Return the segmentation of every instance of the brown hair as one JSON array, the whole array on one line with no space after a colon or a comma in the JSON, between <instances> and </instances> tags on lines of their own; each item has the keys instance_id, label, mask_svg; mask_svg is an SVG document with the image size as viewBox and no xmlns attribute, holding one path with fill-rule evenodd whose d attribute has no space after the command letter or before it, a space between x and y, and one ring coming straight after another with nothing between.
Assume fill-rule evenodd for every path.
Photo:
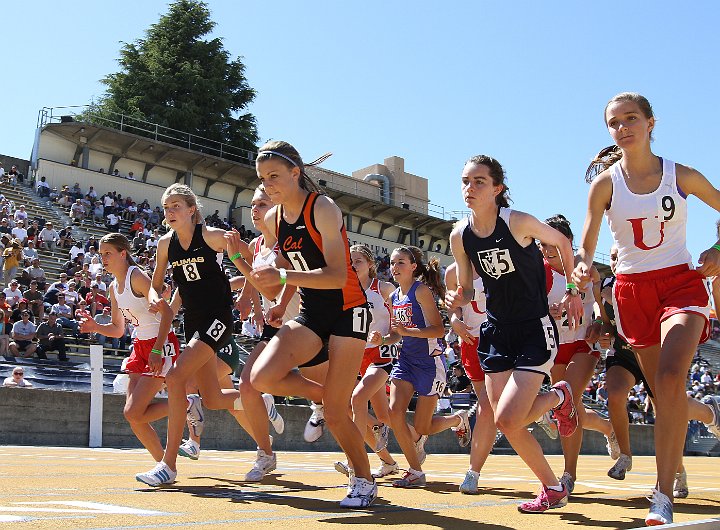
<instances>
[{"instance_id":1,"label":"brown hair","mask_svg":"<svg viewBox=\"0 0 720 530\"><path fill-rule=\"evenodd\" d=\"M323 190L305 173L305 166L317 166L330 157L333 153L326 153L310 163L304 163L298 151L290 144L284 141L268 141L259 150L258 156L255 164L268 158L274 157L289 168L296 167L300 170L300 175L299 186L303 189L312 192L323 194Z\"/></svg>"},{"instance_id":2,"label":"brown hair","mask_svg":"<svg viewBox=\"0 0 720 530\"><path fill-rule=\"evenodd\" d=\"M350 252L357 252L362 254L365 258L369 265L369 278L376 278L377 276L376 262L375 257L372 252L370 248L365 245L352 245L350 248Z\"/></svg>"},{"instance_id":3,"label":"brown hair","mask_svg":"<svg viewBox=\"0 0 720 530\"><path fill-rule=\"evenodd\" d=\"M117 233L109 233L100 238L100 244L105 243L111 245L119 252L125 249L126 253L126 260L129 265L137 265L132 256L132 248L130 242L123 234Z\"/></svg>"},{"instance_id":4,"label":"brown hair","mask_svg":"<svg viewBox=\"0 0 720 530\"><path fill-rule=\"evenodd\" d=\"M545 220L545 223L561 233L571 241L572 241L574 237L572 231L570 227L570 223L565 216L561 214L557 214Z\"/></svg>"},{"instance_id":5,"label":"brown hair","mask_svg":"<svg viewBox=\"0 0 720 530\"><path fill-rule=\"evenodd\" d=\"M487 155L476 155L469 159L465 164L484 165L489 169L491 177L495 186L503 185L503 191L496 196L496 204L501 207L509 207L510 200L509 195L509 188L506 183L506 174L501 164L495 159Z\"/></svg>"},{"instance_id":6,"label":"brown hair","mask_svg":"<svg viewBox=\"0 0 720 530\"><path fill-rule=\"evenodd\" d=\"M606 170L622 158L622 151L616 144L605 148L600 151L591 162L586 171L585 180L589 184L597 175ZM603 112L603 119L607 126L606 114L608 107L612 104L620 102L630 101L637 104L642 114L648 119L655 118L651 104L645 97L638 93L630 92L623 92L610 99L606 105ZM652 133L649 140L653 140Z\"/></svg>"},{"instance_id":7,"label":"brown hair","mask_svg":"<svg viewBox=\"0 0 720 530\"><path fill-rule=\"evenodd\" d=\"M162 195L161 202L163 205L167 199L173 196L180 196L189 207L195 206L196 210L193 215L193 222L196 224L202 222L203 218L200 211L202 207L198 200L197 196L191 188L184 184L176 183L169 186ZM163 219L163 225L170 228L165 219Z\"/></svg>"},{"instance_id":8,"label":"brown hair","mask_svg":"<svg viewBox=\"0 0 720 530\"><path fill-rule=\"evenodd\" d=\"M434 294L439 297L442 303L445 296L445 287L442 278L439 261L434 257L425 265L423 253L418 247L412 246L404 246L393 249L393 252L400 252L409 256L412 262L416 264L415 278L418 278L429 287Z\"/></svg>"}]
</instances>

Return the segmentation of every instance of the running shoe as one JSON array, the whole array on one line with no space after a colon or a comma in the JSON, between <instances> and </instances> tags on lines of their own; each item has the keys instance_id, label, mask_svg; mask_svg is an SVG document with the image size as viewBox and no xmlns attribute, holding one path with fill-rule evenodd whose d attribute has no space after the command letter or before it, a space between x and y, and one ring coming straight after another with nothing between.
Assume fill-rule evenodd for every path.
<instances>
[{"instance_id":1,"label":"running shoe","mask_svg":"<svg viewBox=\"0 0 720 530\"><path fill-rule=\"evenodd\" d=\"M537 497L533 500L518 505L518 511L525 513L541 513L551 509L559 508L567 505L568 499L568 492L563 484L563 491L557 491L550 489L543 485Z\"/></svg>"},{"instance_id":2,"label":"running shoe","mask_svg":"<svg viewBox=\"0 0 720 530\"><path fill-rule=\"evenodd\" d=\"M645 519L646 526L655 526L667 524L671 524L673 521L673 504L669 497L656 489L652 489L652 497L647 497L651 502L651 506L648 514Z\"/></svg>"},{"instance_id":3,"label":"running shoe","mask_svg":"<svg viewBox=\"0 0 720 530\"><path fill-rule=\"evenodd\" d=\"M459 491L464 494L470 494L474 495L479 494L478 483L479 473L474 471L470 469L466 473L464 480L460 486Z\"/></svg>"},{"instance_id":4,"label":"running shoe","mask_svg":"<svg viewBox=\"0 0 720 530\"><path fill-rule=\"evenodd\" d=\"M274 429L277 434L283 434L285 425L283 417L280 415L275 406L274 397L271 395L266 393L262 395L268 415L268 417Z\"/></svg>"},{"instance_id":5,"label":"running shoe","mask_svg":"<svg viewBox=\"0 0 720 530\"><path fill-rule=\"evenodd\" d=\"M154 487L175 482L177 472L170 469L165 463L161 461L151 470L145 473L136 474L136 480L143 483Z\"/></svg>"},{"instance_id":6,"label":"running shoe","mask_svg":"<svg viewBox=\"0 0 720 530\"><path fill-rule=\"evenodd\" d=\"M350 480L349 490L347 495L340 503L340 507L345 508L365 508L374 502L377 496L377 486L375 481L369 481L365 479L353 476Z\"/></svg>"},{"instance_id":7,"label":"running shoe","mask_svg":"<svg viewBox=\"0 0 720 530\"><path fill-rule=\"evenodd\" d=\"M578 425L578 421L577 412L574 403L570 385L565 381L560 381L551 387L559 390L563 393L563 399L562 403L553 409L555 419L557 423L560 436L565 437L571 436L576 430Z\"/></svg>"},{"instance_id":8,"label":"running shoe","mask_svg":"<svg viewBox=\"0 0 720 530\"><path fill-rule=\"evenodd\" d=\"M425 462L427 455L425 448L425 443L429 437L426 435L421 435L419 439L414 443L420 465L421 465Z\"/></svg>"},{"instance_id":9,"label":"running shoe","mask_svg":"<svg viewBox=\"0 0 720 530\"><path fill-rule=\"evenodd\" d=\"M399 471L399 467L396 461L391 464L381 460L381 464L372 474L373 478L382 478L389 475L397 474Z\"/></svg>"},{"instance_id":10,"label":"running shoe","mask_svg":"<svg viewBox=\"0 0 720 530\"><path fill-rule=\"evenodd\" d=\"M390 427L384 424L383 424L373 426L373 435L376 441L374 451L377 452L381 451L387 448L388 443L389 439Z\"/></svg>"},{"instance_id":11,"label":"running shoe","mask_svg":"<svg viewBox=\"0 0 720 530\"><path fill-rule=\"evenodd\" d=\"M276 469L276 454L268 455L262 450L258 449L254 466L245 476L245 481L252 482L260 482L267 474Z\"/></svg>"},{"instance_id":12,"label":"running shoe","mask_svg":"<svg viewBox=\"0 0 720 530\"><path fill-rule=\"evenodd\" d=\"M335 470L344 475L348 477L350 477L352 471L349 466L347 462L337 461L334 464L334 466Z\"/></svg>"},{"instance_id":13,"label":"running shoe","mask_svg":"<svg viewBox=\"0 0 720 530\"><path fill-rule=\"evenodd\" d=\"M675 474L673 489L673 498L687 498L689 495L689 490L687 480L687 474L685 470L682 471Z\"/></svg>"},{"instance_id":14,"label":"running shoe","mask_svg":"<svg viewBox=\"0 0 720 530\"><path fill-rule=\"evenodd\" d=\"M567 491L568 497L573 493L575 485L575 481L570 473L564 472L562 476L558 479L561 484L565 487Z\"/></svg>"},{"instance_id":15,"label":"running shoe","mask_svg":"<svg viewBox=\"0 0 720 530\"><path fill-rule=\"evenodd\" d=\"M553 419L551 411L546 411L537 421L536 419L536 424L542 428L545 433L549 438L554 440L558 438L558 427Z\"/></svg>"},{"instance_id":16,"label":"running shoe","mask_svg":"<svg viewBox=\"0 0 720 530\"><path fill-rule=\"evenodd\" d=\"M620 457L621 453L617 438L614 431L608 436L606 436L606 448L611 459L616 460Z\"/></svg>"},{"instance_id":17,"label":"running shoe","mask_svg":"<svg viewBox=\"0 0 720 530\"><path fill-rule=\"evenodd\" d=\"M472 432L469 422L469 416L468 411L461 410L453 415L457 416L460 420L459 426L451 428L456 434L460 447L466 447L470 444Z\"/></svg>"},{"instance_id":18,"label":"running shoe","mask_svg":"<svg viewBox=\"0 0 720 530\"><path fill-rule=\"evenodd\" d=\"M193 434L197 437L200 437L204 429L204 417L201 399L199 395L195 394L191 394L187 396L188 406L186 413L187 413L187 418L191 425L193 430Z\"/></svg>"},{"instance_id":19,"label":"running shoe","mask_svg":"<svg viewBox=\"0 0 720 530\"><path fill-rule=\"evenodd\" d=\"M632 470L632 457L624 454L621 454L616 462L610 470L608 471L607 475L611 478L618 480L624 480L627 472Z\"/></svg>"},{"instance_id":20,"label":"running shoe","mask_svg":"<svg viewBox=\"0 0 720 530\"><path fill-rule=\"evenodd\" d=\"M408 488L421 487L426 485L426 478L425 473L421 472L417 472L409 468L405 473L401 479L396 480L392 482L393 487L404 488Z\"/></svg>"},{"instance_id":21,"label":"running shoe","mask_svg":"<svg viewBox=\"0 0 720 530\"><path fill-rule=\"evenodd\" d=\"M304 441L311 443L317 441L323 434L325 429L324 408L322 404L313 403L311 405L312 413L305 426L304 433Z\"/></svg>"},{"instance_id":22,"label":"running shoe","mask_svg":"<svg viewBox=\"0 0 720 530\"><path fill-rule=\"evenodd\" d=\"M706 396L701 400L703 404L707 405L712 410L713 414L713 420L711 424L705 424L711 434L713 434L716 438L720 439L720 396L715 395L713 396Z\"/></svg>"},{"instance_id":23,"label":"running shoe","mask_svg":"<svg viewBox=\"0 0 720 530\"><path fill-rule=\"evenodd\" d=\"M179 447L178 451L178 455L189 458L193 460L198 460L200 452L200 445L192 439L183 440L183 442Z\"/></svg>"}]
</instances>

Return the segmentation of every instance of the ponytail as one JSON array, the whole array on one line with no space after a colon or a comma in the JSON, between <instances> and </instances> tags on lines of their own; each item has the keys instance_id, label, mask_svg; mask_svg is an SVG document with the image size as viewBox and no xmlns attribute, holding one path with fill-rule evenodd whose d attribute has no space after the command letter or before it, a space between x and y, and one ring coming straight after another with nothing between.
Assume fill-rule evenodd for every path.
<instances>
[{"instance_id":1,"label":"ponytail","mask_svg":"<svg viewBox=\"0 0 720 530\"><path fill-rule=\"evenodd\" d=\"M586 171L585 177L586 183L591 183L594 178L620 160L623 156L621 149L616 145L612 145L605 148L600 151L591 162Z\"/></svg>"}]
</instances>

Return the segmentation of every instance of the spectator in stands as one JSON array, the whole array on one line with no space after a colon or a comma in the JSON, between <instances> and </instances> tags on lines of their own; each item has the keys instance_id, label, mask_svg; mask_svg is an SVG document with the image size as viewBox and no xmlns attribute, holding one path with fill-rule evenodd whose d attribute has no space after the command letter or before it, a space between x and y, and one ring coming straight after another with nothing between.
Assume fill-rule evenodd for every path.
<instances>
[{"instance_id":1,"label":"spectator in stands","mask_svg":"<svg viewBox=\"0 0 720 530\"><path fill-rule=\"evenodd\" d=\"M76 241L70 249L70 256L71 260L75 260L76 257L80 254L82 254L84 259L85 248L84 247L82 243L83 242Z\"/></svg>"},{"instance_id":2,"label":"spectator in stands","mask_svg":"<svg viewBox=\"0 0 720 530\"><path fill-rule=\"evenodd\" d=\"M49 287L58 289L61 292L67 290L68 285L68 276L66 273L62 272L63 273L60 273L58 281L53 283L53 284Z\"/></svg>"},{"instance_id":3,"label":"spectator in stands","mask_svg":"<svg viewBox=\"0 0 720 530\"><path fill-rule=\"evenodd\" d=\"M46 177L42 176L37 186L37 193L41 198L46 197L50 197L50 191L51 191L49 183L46 181Z\"/></svg>"},{"instance_id":4,"label":"spectator in stands","mask_svg":"<svg viewBox=\"0 0 720 530\"><path fill-rule=\"evenodd\" d=\"M16 307L13 311L10 318L12 324L16 323L22 319L22 311L29 311L28 300L24 298L21 298L18 303ZM30 314L30 321L34 323L34 318L31 311Z\"/></svg>"},{"instance_id":5,"label":"spectator in stands","mask_svg":"<svg viewBox=\"0 0 720 530\"><path fill-rule=\"evenodd\" d=\"M91 277L87 276L88 277L83 277L83 282L82 286L78 289L78 291L84 300L87 296L92 290L91 285L93 280Z\"/></svg>"},{"instance_id":6,"label":"spectator in stands","mask_svg":"<svg viewBox=\"0 0 720 530\"><path fill-rule=\"evenodd\" d=\"M73 187L71 191L71 195L72 195L74 199L81 199L84 195L81 188L79 183L77 182L76 182Z\"/></svg>"},{"instance_id":7,"label":"spectator in stands","mask_svg":"<svg viewBox=\"0 0 720 530\"><path fill-rule=\"evenodd\" d=\"M98 198L97 192L94 190L94 186L90 186L88 191L87 196L94 201Z\"/></svg>"},{"instance_id":8,"label":"spectator in stands","mask_svg":"<svg viewBox=\"0 0 720 530\"><path fill-rule=\"evenodd\" d=\"M22 353L24 357L31 357L37 348L36 342L33 342L36 337L36 327L30 320L30 312L26 310L22 312L21 320L13 324L11 336L13 338L8 347L11 355L16 356Z\"/></svg>"},{"instance_id":9,"label":"spectator in stands","mask_svg":"<svg viewBox=\"0 0 720 530\"><path fill-rule=\"evenodd\" d=\"M95 315L94 320L99 324L108 324L112 322L111 310L111 306L105 306L102 311ZM108 341L110 342L109 347L114 349L118 349L120 344L120 338L111 337L107 337L98 333L95 335L96 339L100 345L105 346Z\"/></svg>"},{"instance_id":10,"label":"spectator in stands","mask_svg":"<svg viewBox=\"0 0 720 530\"><path fill-rule=\"evenodd\" d=\"M79 253L73 261L72 259L67 261L63 264L63 271L68 275L73 275L78 272L83 270L85 264L84 261L84 255Z\"/></svg>"},{"instance_id":11,"label":"spectator in stands","mask_svg":"<svg viewBox=\"0 0 720 530\"><path fill-rule=\"evenodd\" d=\"M15 212L13 217L16 222L21 220L23 221L27 221L28 215L25 205L20 205L16 211Z\"/></svg>"},{"instance_id":12,"label":"spectator in stands","mask_svg":"<svg viewBox=\"0 0 720 530\"><path fill-rule=\"evenodd\" d=\"M10 338L6 331L5 320L5 312L0 308L0 355L5 356L9 355L8 347Z\"/></svg>"},{"instance_id":13,"label":"spectator in stands","mask_svg":"<svg viewBox=\"0 0 720 530\"><path fill-rule=\"evenodd\" d=\"M94 280L98 286L99 293L103 295L103 296L107 296L107 286L112 280L112 276L108 277L107 271L103 271L96 274Z\"/></svg>"},{"instance_id":14,"label":"spectator in stands","mask_svg":"<svg viewBox=\"0 0 720 530\"><path fill-rule=\"evenodd\" d=\"M74 313L77 308L78 303L80 299L80 295L76 289L76 284L74 280L68 281L68 290L64 291L66 302L72 309Z\"/></svg>"},{"instance_id":15,"label":"spectator in stands","mask_svg":"<svg viewBox=\"0 0 720 530\"><path fill-rule=\"evenodd\" d=\"M120 219L113 211L106 216L105 224L108 229L112 232L119 232L120 223Z\"/></svg>"},{"instance_id":16,"label":"spectator in stands","mask_svg":"<svg viewBox=\"0 0 720 530\"><path fill-rule=\"evenodd\" d=\"M59 197L57 201L58 206L65 208L69 208L73 201L72 196L68 187L69 186L64 186L60 192Z\"/></svg>"},{"instance_id":17,"label":"spectator in stands","mask_svg":"<svg viewBox=\"0 0 720 530\"><path fill-rule=\"evenodd\" d=\"M465 374L464 370L461 364L456 362L453 366L451 375L448 380L448 387L452 393L459 393L472 392L472 384L469 378Z\"/></svg>"},{"instance_id":18,"label":"spectator in stands","mask_svg":"<svg viewBox=\"0 0 720 530\"><path fill-rule=\"evenodd\" d=\"M18 268L22 259L22 247L17 240L12 240L8 246L3 251L2 255L4 260L3 265L4 279L4 283L7 284L16 276Z\"/></svg>"},{"instance_id":19,"label":"spectator in stands","mask_svg":"<svg viewBox=\"0 0 720 530\"><path fill-rule=\"evenodd\" d=\"M57 320L57 313L50 311L47 322L42 322L38 327L36 333L38 339L37 356L41 359L47 359L46 354L50 351L58 351L58 360L64 362L68 361L66 350L66 344L61 325Z\"/></svg>"},{"instance_id":20,"label":"spectator in stands","mask_svg":"<svg viewBox=\"0 0 720 530\"><path fill-rule=\"evenodd\" d=\"M6 300L6 296L4 292L0 292L0 309L3 313L3 321L5 325L5 329L4 330L5 334L9 335L12 329L12 324L10 319L12 312L12 308L8 305Z\"/></svg>"},{"instance_id":21,"label":"spectator in stands","mask_svg":"<svg viewBox=\"0 0 720 530\"><path fill-rule=\"evenodd\" d=\"M8 287L4 289L3 293L5 294L6 300L8 304L13 309L23 297L22 292L19 288L19 283L17 279L12 279Z\"/></svg>"},{"instance_id":22,"label":"spectator in stands","mask_svg":"<svg viewBox=\"0 0 720 530\"><path fill-rule=\"evenodd\" d=\"M27 242L27 246L23 250L23 264L26 266L31 265L34 259L39 259L39 255L37 250L35 247L35 243L31 238Z\"/></svg>"},{"instance_id":23,"label":"spectator in stands","mask_svg":"<svg viewBox=\"0 0 720 530\"><path fill-rule=\"evenodd\" d=\"M64 292L60 292L57 296L57 303L53 305L51 311L55 312L62 327L71 329L72 333L76 338L78 335L78 330L79 326L77 321L74 318L74 313L71 307L67 305Z\"/></svg>"},{"instance_id":24,"label":"spectator in stands","mask_svg":"<svg viewBox=\"0 0 720 530\"><path fill-rule=\"evenodd\" d=\"M30 310L37 319L43 319L44 313L43 292L39 291L39 286L37 280L31 280L29 289L23 293L23 297L28 300L28 305Z\"/></svg>"},{"instance_id":25,"label":"spectator in stands","mask_svg":"<svg viewBox=\"0 0 720 530\"><path fill-rule=\"evenodd\" d=\"M33 241L33 242L37 248L37 238L40 231L38 220L34 219L30 225L28 226L27 231L28 242Z\"/></svg>"},{"instance_id":26,"label":"spectator in stands","mask_svg":"<svg viewBox=\"0 0 720 530\"><path fill-rule=\"evenodd\" d=\"M6 378L3 383L3 387L21 387L28 388L33 386L31 382L27 381L24 377L24 368L18 366L13 369L12 375Z\"/></svg>"},{"instance_id":27,"label":"spectator in stands","mask_svg":"<svg viewBox=\"0 0 720 530\"><path fill-rule=\"evenodd\" d=\"M39 236L42 241L43 247L48 250L53 251L56 249L57 244L59 240L59 234L53 228L52 222L45 222L45 228L40 232Z\"/></svg>"},{"instance_id":28,"label":"spectator in stands","mask_svg":"<svg viewBox=\"0 0 720 530\"><path fill-rule=\"evenodd\" d=\"M103 214L104 212L104 208L101 201L96 200L93 207L92 214L92 223L96 226L102 226L104 222L104 218Z\"/></svg>"},{"instance_id":29,"label":"spectator in stands","mask_svg":"<svg viewBox=\"0 0 720 530\"><path fill-rule=\"evenodd\" d=\"M90 246L91 247L95 247L96 250L98 248L98 244L96 239L94 235L91 235L88 240L85 244L85 253L89 253Z\"/></svg>"},{"instance_id":30,"label":"spectator in stands","mask_svg":"<svg viewBox=\"0 0 720 530\"><path fill-rule=\"evenodd\" d=\"M105 217L114 210L115 201L111 194L107 193L102 198L104 208L103 217Z\"/></svg>"},{"instance_id":31,"label":"spectator in stands","mask_svg":"<svg viewBox=\"0 0 720 530\"><path fill-rule=\"evenodd\" d=\"M59 239L58 246L63 249L67 248L71 248L74 242L74 239L72 235L72 226L67 226L59 232Z\"/></svg>"},{"instance_id":32,"label":"spectator in stands","mask_svg":"<svg viewBox=\"0 0 720 530\"><path fill-rule=\"evenodd\" d=\"M76 199L72 205L70 209L70 215L73 220L76 224L81 224L84 222L85 214L86 214L85 207L82 203L80 199Z\"/></svg>"},{"instance_id":33,"label":"spectator in stands","mask_svg":"<svg viewBox=\"0 0 720 530\"><path fill-rule=\"evenodd\" d=\"M131 170L128 174L128 176L126 178L130 180L136 180L136 179L133 172Z\"/></svg>"},{"instance_id":34,"label":"spectator in stands","mask_svg":"<svg viewBox=\"0 0 720 530\"><path fill-rule=\"evenodd\" d=\"M91 263L93 258L95 257L99 257L96 246L91 246L88 251L84 256L84 263L88 263L87 264Z\"/></svg>"},{"instance_id":35,"label":"spectator in stands","mask_svg":"<svg viewBox=\"0 0 720 530\"><path fill-rule=\"evenodd\" d=\"M11 230L13 229L9 226L9 222L7 218L2 218L2 220L0 220L0 233L4 233L10 235L11 235Z\"/></svg>"},{"instance_id":36,"label":"spectator in stands","mask_svg":"<svg viewBox=\"0 0 720 530\"><path fill-rule=\"evenodd\" d=\"M94 277L98 273L102 271L103 266L99 255L94 255L89 265L89 269L90 275Z\"/></svg>"},{"instance_id":37,"label":"spectator in stands","mask_svg":"<svg viewBox=\"0 0 720 530\"><path fill-rule=\"evenodd\" d=\"M101 313L104 307L110 304L109 300L104 295L99 292L98 284L95 280L91 285L91 292L86 297L86 301L88 305L88 310L93 318L99 313Z\"/></svg>"},{"instance_id":38,"label":"spectator in stands","mask_svg":"<svg viewBox=\"0 0 720 530\"><path fill-rule=\"evenodd\" d=\"M60 193L57 187L53 187L49 193L48 197L51 202L58 202L60 197Z\"/></svg>"},{"instance_id":39,"label":"spectator in stands","mask_svg":"<svg viewBox=\"0 0 720 530\"><path fill-rule=\"evenodd\" d=\"M46 281L46 277L44 269L40 267L40 262L38 258L34 258L32 262L31 266L27 268L23 271L23 278L27 278L27 283L25 283L28 287L33 280L36 282L38 289L45 290Z\"/></svg>"},{"instance_id":40,"label":"spectator in stands","mask_svg":"<svg viewBox=\"0 0 720 530\"><path fill-rule=\"evenodd\" d=\"M114 169L113 173L112 171L112 176L118 177L122 177L121 176L118 169Z\"/></svg>"},{"instance_id":41,"label":"spectator in stands","mask_svg":"<svg viewBox=\"0 0 720 530\"><path fill-rule=\"evenodd\" d=\"M132 247L135 252L138 252L145 248L146 240L142 233L143 232L138 232L132 240Z\"/></svg>"},{"instance_id":42,"label":"spectator in stands","mask_svg":"<svg viewBox=\"0 0 720 530\"><path fill-rule=\"evenodd\" d=\"M27 231L25 227L25 220L17 220L16 225L11 231L13 238L17 240L20 244L23 248L27 243L28 237Z\"/></svg>"}]
</instances>

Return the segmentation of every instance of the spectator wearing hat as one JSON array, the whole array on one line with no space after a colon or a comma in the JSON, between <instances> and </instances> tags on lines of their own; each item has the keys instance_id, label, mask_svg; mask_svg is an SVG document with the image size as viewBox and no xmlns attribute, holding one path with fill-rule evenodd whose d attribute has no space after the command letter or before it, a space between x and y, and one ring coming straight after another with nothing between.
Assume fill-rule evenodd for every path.
<instances>
[{"instance_id":1,"label":"spectator wearing hat","mask_svg":"<svg viewBox=\"0 0 720 530\"><path fill-rule=\"evenodd\" d=\"M31 280L30 283L29 289L23 293L23 297L28 300L28 307L35 317L42 320L44 316L44 310L43 295L44 293L39 290L39 283L35 280Z\"/></svg>"},{"instance_id":2,"label":"spectator wearing hat","mask_svg":"<svg viewBox=\"0 0 720 530\"><path fill-rule=\"evenodd\" d=\"M94 281L91 284L91 292L86 297L86 301L88 305L88 310L93 318L99 313L102 313L104 307L110 305L109 300L104 295L100 293L98 282Z\"/></svg>"},{"instance_id":3,"label":"spectator wearing hat","mask_svg":"<svg viewBox=\"0 0 720 530\"><path fill-rule=\"evenodd\" d=\"M0 233L11 235L11 231L12 229L9 224L9 222L7 218L2 218L0 221Z\"/></svg>"},{"instance_id":4,"label":"spectator wearing hat","mask_svg":"<svg viewBox=\"0 0 720 530\"><path fill-rule=\"evenodd\" d=\"M23 367L18 366L13 369L12 375L6 378L3 383L3 387L15 387L28 388L33 386L32 383L24 378L24 371Z\"/></svg>"},{"instance_id":5,"label":"spectator wearing hat","mask_svg":"<svg viewBox=\"0 0 720 530\"><path fill-rule=\"evenodd\" d=\"M18 268L22 259L22 247L17 240L12 240L8 246L3 251L2 255L4 259L3 267L4 277L4 283L7 284L16 276Z\"/></svg>"},{"instance_id":6,"label":"spectator wearing hat","mask_svg":"<svg viewBox=\"0 0 720 530\"><path fill-rule=\"evenodd\" d=\"M57 319L57 314L52 311L48 314L48 320L42 323L38 326L36 334L39 341L37 351L38 358L47 359L46 353L50 351L58 351L58 361L67 361L66 348L66 344L61 325Z\"/></svg>"},{"instance_id":7,"label":"spectator wearing hat","mask_svg":"<svg viewBox=\"0 0 720 530\"><path fill-rule=\"evenodd\" d=\"M15 212L13 216L16 222L21 220L23 221L27 221L28 215L25 205L20 205L18 209Z\"/></svg>"},{"instance_id":8,"label":"spectator wearing hat","mask_svg":"<svg viewBox=\"0 0 720 530\"><path fill-rule=\"evenodd\" d=\"M28 234L25 225L26 221L23 219L16 221L16 225L11 231L12 236L24 247L26 245L28 238Z\"/></svg>"},{"instance_id":9,"label":"spectator wearing hat","mask_svg":"<svg viewBox=\"0 0 720 530\"><path fill-rule=\"evenodd\" d=\"M39 237L41 239L43 247L48 250L53 251L56 249L57 244L59 240L59 235L57 231L53 229L53 225L50 221L45 223L45 228L40 232Z\"/></svg>"},{"instance_id":10,"label":"spectator wearing hat","mask_svg":"<svg viewBox=\"0 0 720 530\"><path fill-rule=\"evenodd\" d=\"M31 357L37 348L37 344L33 342L36 337L36 327L30 320L30 312L26 310L21 313L21 320L13 324L11 335L12 339L8 347L11 355L16 356L22 354L23 357Z\"/></svg>"},{"instance_id":11,"label":"spectator wearing hat","mask_svg":"<svg viewBox=\"0 0 720 530\"><path fill-rule=\"evenodd\" d=\"M19 283L17 279L12 279L8 287L3 290L6 297L6 301L11 308L14 308L23 297L22 292L19 288Z\"/></svg>"},{"instance_id":12,"label":"spectator wearing hat","mask_svg":"<svg viewBox=\"0 0 720 530\"><path fill-rule=\"evenodd\" d=\"M90 252L90 247L95 247L96 249L100 246L99 245L95 237L96 236L91 235L88 240L85 244L84 249L86 254Z\"/></svg>"}]
</instances>

